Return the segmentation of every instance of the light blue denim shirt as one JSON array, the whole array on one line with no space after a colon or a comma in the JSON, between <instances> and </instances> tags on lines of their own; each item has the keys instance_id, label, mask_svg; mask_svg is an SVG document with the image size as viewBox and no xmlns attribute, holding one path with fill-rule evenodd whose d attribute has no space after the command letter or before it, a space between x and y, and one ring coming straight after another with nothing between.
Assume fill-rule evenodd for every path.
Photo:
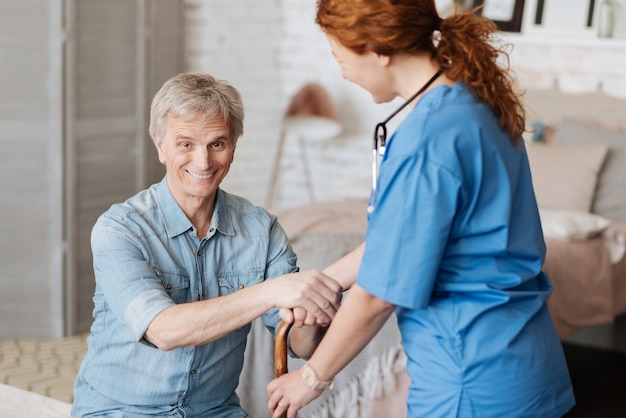
<instances>
[{"instance_id":1,"label":"light blue denim shirt","mask_svg":"<svg viewBox=\"0 0 626 418\"><path fill-rule=\"evenodd\" d=\"M121 204L114 205L97 220L91 237L96 285L94 300L94 320L88 340L88 350L79 370L74 389L75 398L72 417L95 416L135 417L151 415L181 417L246 417L235 393L243 362L249 324L216 341L200 346L161 351L143 338L148 326L158 313L175 304L199 301L226 295L280 275L296 271L296 259L284 231L274 216L244 199L219 190L210 228L206 236L199 240L195 229L174 199L164 179ZM264 324L273 332L280 319L274 308L263 316Z\"/></svg>"}]
</instances>

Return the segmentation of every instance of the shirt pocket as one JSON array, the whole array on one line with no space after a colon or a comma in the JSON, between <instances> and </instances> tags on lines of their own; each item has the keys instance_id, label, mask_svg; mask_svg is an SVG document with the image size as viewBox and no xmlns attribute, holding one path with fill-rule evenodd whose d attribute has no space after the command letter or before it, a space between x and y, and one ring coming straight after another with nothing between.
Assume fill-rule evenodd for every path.
<instances>
[{"instance_id":1,"label":"shirt pocket","mask_svg":"<svg viewBox=\"0 0 626 418\"><path fill-rule=\"evenodd\" d=\"M188 275L182 273L169 271L153 267L156 274L162 282L164 289L172 300L176 303L186 303L191 301L191 296L189 291L190 285L190 279Z\"/></svg>"},{"instance_id":2,"label":"shirt pocket","mask_svg":"<svg viewBox=\"0 0 626 418\"><path fill-rule=\"evenodd\" d=\"M247 271L223 272L218 274L218 282L220 289L220 294L221 296L233 293L237 291L253 285L262 282L264 278L265 270L261 268L254 268Z\"/></svg>"}]
</instances>

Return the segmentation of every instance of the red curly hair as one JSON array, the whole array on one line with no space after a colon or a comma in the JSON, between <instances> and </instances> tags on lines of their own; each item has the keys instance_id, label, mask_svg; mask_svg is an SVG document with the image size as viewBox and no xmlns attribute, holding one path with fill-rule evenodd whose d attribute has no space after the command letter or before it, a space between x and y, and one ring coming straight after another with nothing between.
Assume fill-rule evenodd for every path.
<instances>
[{"instance_id":1,"label":"red curly hair","mask_svg":"<svg viewBox=\"0 0 626 418\"><path fill-rule=\"evenodd\" d=\"M513 89L514 83L509 70L509 57L504 45L497 45L496 40L497 27L494 22L471 11L458 13L444 19L438 15L434 0L318 0L316 22L322 30L346 47L359 54L370 51L382 55L429 53L439 64L449 79L464 82L478 99L488 105L498 119L500 127L508 133L512 142L516 142L525 130L525 113L520 94ZM436 29L442 32L438 47L433 45L433 33Z\"/></svg>"}]
</instances>

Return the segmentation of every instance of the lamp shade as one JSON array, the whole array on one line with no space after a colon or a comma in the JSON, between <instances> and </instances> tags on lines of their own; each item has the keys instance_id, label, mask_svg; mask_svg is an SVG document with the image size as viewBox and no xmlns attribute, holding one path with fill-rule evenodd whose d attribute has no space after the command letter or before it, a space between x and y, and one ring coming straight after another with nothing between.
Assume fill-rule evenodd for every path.
<instances>
[{"instance_id":1,"label":"lamp shade","mask_svg":"<svg viewBox=\"0 0 626 418\"><path fill-rule=\"evenodd\" d=\"M268 198L266 202L266 207L273 208L276 192L284 146L287 139L297 140L300 148L301 166L304 174L310 201L315 200L311 176L307 157L305 155L305 141L320 141L329 140L339 135L342 129L341 125L338 120L337 110L328 92L320 85L316 83L307 83L291 99L285 113L271 180Z\"/></svg>"},{"instance_id":2,"label":"lamp shade","mask_svg":"<svg viewBox=\"0 0 626 418\"><path fill-rule=\"evenodd\" d=\"M284 127L286 135L293 135L301 139L309 141L321 141L331 139L337 136L341 131L341 126L338 121L327 117L319 116L289 116L284 118Z\"/></svg>"}]
</instances>

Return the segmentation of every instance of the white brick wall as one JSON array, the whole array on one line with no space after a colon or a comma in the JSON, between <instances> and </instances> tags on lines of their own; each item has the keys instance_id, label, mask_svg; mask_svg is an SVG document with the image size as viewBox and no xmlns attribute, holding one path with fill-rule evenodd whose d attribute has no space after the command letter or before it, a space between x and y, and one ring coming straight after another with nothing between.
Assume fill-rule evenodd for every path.
<instances>
[{"instance_id":1,"label":"white brick wall","mask_svg":"<svg viewBox=\"0 0 626 418\"><path fill-rule=\"evenodd\" d=\"M244 196L257 204L264 204L267 197L276 150L280 135L282 116L291 97L305 84L312 81L322 84L328 91L338 108L342 132L339 137L327 142L308 142L305 147L311 170L315 197L317 201L336 200L348 194L367 197L370 172L370 156L371 138L375 124L386 117L397 104L374 105L368 93L342 78L337 64L332 57L325 37L314 22L315 0L186 0L186 71L205 71L231 82L241 91L246 109L245 132L239 143L234 164L224 184L226 190ZM297 141L290 141L286 144L280 176L279 188L274 207L285 207L309 203L309 199ZM354 182L361 185L352 191L346 191Z\"/></svg>"},{"instance_id":2,"label":"white brick wall","mask_svg":"<svg viewBox=\"0 0 626 418\"><path fill-rule=\"evenodd\" d=\"M185 18L186 22L186 61L185 66L187 71L206 71L219 78L227 80L240 90L246 111L245 132L239 143L234 163L224 185L227 190L244 196L256 203L261 203L265 197L264 191L269 180L274 145L279 131L281 104L279 97L280 79L278 68L282 17L280 0L186 0Z\"/></svg>"}]
</instances>

